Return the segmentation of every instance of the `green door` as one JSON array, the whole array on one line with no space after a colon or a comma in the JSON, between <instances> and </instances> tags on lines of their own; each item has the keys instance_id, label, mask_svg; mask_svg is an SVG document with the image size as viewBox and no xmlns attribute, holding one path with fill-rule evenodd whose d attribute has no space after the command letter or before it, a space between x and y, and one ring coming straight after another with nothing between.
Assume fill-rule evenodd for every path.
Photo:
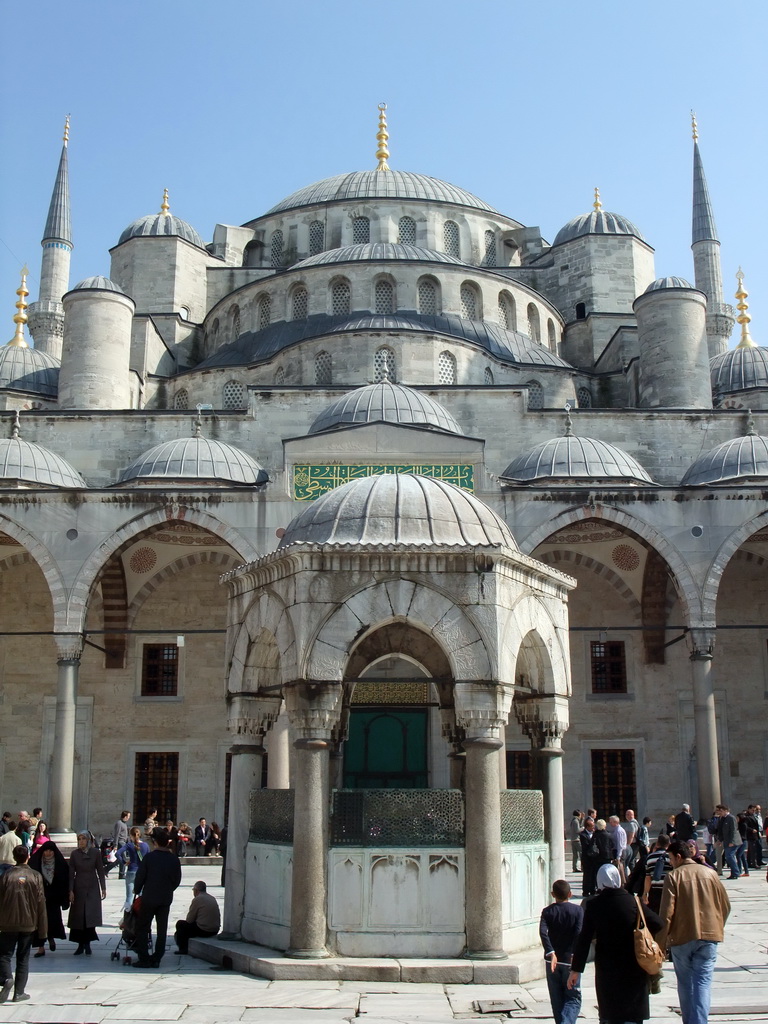
<instances>
[{"instance_id":1,"label":"green door","mask_svg":"<svg viewBox=\"0 0 768 1024\"><path fill-rule=\"evenodd\" d=\"M427 755L427 709L406 710L351 710L348 737L344 746L344 788L428 788Z\"/></svg>"}]
</instances>

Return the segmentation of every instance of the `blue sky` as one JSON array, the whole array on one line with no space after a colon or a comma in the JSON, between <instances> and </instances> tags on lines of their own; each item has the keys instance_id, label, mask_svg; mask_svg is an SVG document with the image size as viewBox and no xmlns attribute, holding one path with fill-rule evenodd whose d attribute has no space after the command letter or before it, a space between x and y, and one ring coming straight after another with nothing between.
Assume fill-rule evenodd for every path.
<instances>
[{"instance_id":1,"label":"blue sky","mask_svg":"<svg viewBox=\"0 0 768 1024\"><path fill-rule=\"evenodd\" d=\"M549 241L568 219L591 208L593 186L600 187L605 208L634 220L656 252L656 273L693 277L690 248L691 142L689 109L697 109L700 143L722 245L726 300L733 294L738 264L745 270L754 340L768 346L768 269L766 179L766 5L762 3L625 3L414 0L265 3L260 0L107 3L38 1L23 8L6 3L1 14L5 38L18 44L0 67L3 154L0 181L0 312L10 339L19 267L29 262L31 300L37 296L42 232L59 154L64 115L72 114L70 157L74 243L71 284L94 273L109 274L109 249L130 221L159 209L164 186L170 189L171 208L210 241L215 223L242 223L256 217L294 189L335 173L374 167L377 103L387 101L392 167L433 175L465 188L525 224L539 225Z\"/></svg>"}]
</instances>

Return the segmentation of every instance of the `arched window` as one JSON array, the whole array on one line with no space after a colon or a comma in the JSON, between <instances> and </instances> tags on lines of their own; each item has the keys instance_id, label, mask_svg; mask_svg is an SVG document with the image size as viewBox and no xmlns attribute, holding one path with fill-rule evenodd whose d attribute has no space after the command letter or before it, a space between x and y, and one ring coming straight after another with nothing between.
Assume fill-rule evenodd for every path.
<instances>
[{"instance_id":1,"label":"arched window","mask_svg":"<svg viewBox=\"0 0 768 1024\"><path fill-rule=\"evenodd\" d=\"M543 389L541 383L535 379L527 381L528 395L528 409L535 410L539 410L543 409Z\"/></svg>"},{"instance_id":2,"label":"arched window","mask_svg":"<svg viewBox=\"0 0 768 1024\"><path fill-rule=\"evenodd\" d=\"M414 245L416 242L416 223L414 219L408 216L404 216L400 218L398 228L398 242L401 244L409 244Z\"/></svg>"},{"instance_id":3,"label":"arched window","mask_svg":"<svg viewBox=\"0 0 768 1024\"><path fill-rule=\"evenodd\" d=\"M272 233L270 249L271 259L271 267L278 268L282 266L283 258L283 232L279 229Z\"/></svg>"},{"instance_id":4,"label":"arched window","mask_svg":"<svg viewBox=\"0 0 768 1024\"><path fill-rule=\"evenodd\" d=\"M331 289L331 310L332 314L345 314L350 312L350 288L348 283L345 279L341 279L334 282Z\"/></svg>"},{"instance_id":5,"label":"arched window","mask_svg":"<svg viewBox=\"0 0 768 1024\"><path fill-rule=\"evenodd\" d=\"M554 322L551 318L548 318L547 325L548 344L550 351L555 352L557 351L557 339L556 330Z\"/></svg>"},{"instance_id":6,"label":"arched window","mask_svg":"<svg viewBox=\"0 0 768 1024\"><path fill-rule=\"evenodd\" d=\"M374 382L379 382L383 380L395 381L395 356L393 350L387 347L381 347L375 352L374 361Z\"/></svg>"},{"instance_id":7,"label":"arched window","mask_svg":"<svg viewBox=\"0 0 768 1024\"><path fill-rule=\"evenodd\" d=\"M370 240L370 222L368 217L361 216L353 218L353 244L367 244Z\"/></svg>"},{"instance_id":8,"label":"arched window","mask_svg":"<svg viewBox=\"0 0 768 1024\"><path fill-rule=\"evenodd\" d=\"M484 385L494 385L494 378L493 373L490 367L486 367L484 371Z\"/></svg>"},{"instance_id":9,"label":"arched window","mask_svg":"<svg viewBox=\"0 0 768 1024\"><path fill-rule=\"evenodd\" d=\"M218 318L215 318L211 326L210 339L210 349L215 351L218 345L220 326L220 322Z\"/></svg>"},{"instance_id":10,"label":"arched window","mask_svg":"<svg viewBox=\"0 0 768 1024\"><path fill-rule=\"evenodd\" d=\"M395 306L394 289L392 283L386 280L378 280L375 286L375 313L382 315L391 314L395 312Z\"/></svg>"},{"instance_id":11,"label":"arched window","mask_svg":"<svg viewBox=\"0 0 768 1024\"><path fill-rule=\"evenodd\" d=\"M486 230L484 236L484 262L486 266L496 266L497 262L497 250L495 233L490 230Z\"/></svg>"},{"instance_id":12,"label":"arched window","mask_svg":"<svg viewBox=\"0 0 768 1024\"><path fill-rule=\"evenodd\" d=\"M279 386L283 385L285 380L285 372L283 367L279 366L276 371L275 376L275 384Z\"/></svg>"},{"instance_id":13,"label":"arched window","mask_svg":"<svg viewBox=\"0 0 768 1024\"><path fill-rule=\"evenodd\" d=\"M460 258L459 232L458 225L452 221L446 221L444 224L444 251L449 255Z\"/></svg>"},{"instance_id":14,"label":"arched window","mask_svg":"<svg viewBox=\"0 0 768 1024\"><path fill-rule=\"evenodd\" d=\"M442 385L452 385L456 383L456 359L449 351L444 351L439 354L438 361L438 382Z\"/></svg>"},{"instance_id":15,"label":"arched window","mask_svg":"<svg viewBox=\"0 0 768 1024\"><path fill-rule=\"evenodd\" d=\"M460 289L460 298L461 316L472 321L478 319L478 307L477 294L474 288L470 284L464 283Z\"/></svg>"},{"instance_id":16,"label":"arched window","mask_svg":"<svg viewBox=\"0 0 768 1024\"><path fill-rule=\"evenodd\" d=\"M322 351L316 356L315 363L315 381L316 385L327 385L332 383L332 362L330 353L326 351Z\"/></svg>"},{"instance_id":17,"label":"arched window","mask_svg":"<svg viewBox=\"0 0 768 1024\"><path fill-rule=\"evenodd\" d=\"M245 405L245 387L242 382L235 380L230 380L224 385L223 392L223 409L228 410L243 409Z\"/></svg>"},{"instance_id":18,"label":"arched window","mask_svg":"<svg viewBox=\"0 0 768 1024\"><path fill-rule=\"evenodd\" d=\"M541 342L540 318L538 309L533 303L529 303L527 309L528 331L528 336L537 343Z\"/></svg>"},{"instance_id":19,"label":"arched window","mask_svg":"<svg viewBox=\"0 0 768 1024\"><path fill-rule=\"evenodd\" d=\"M436 315L440 312L438 304L438 288L435 282L428 279L422 279L418 285L418 313L426 315Z\"/></svg>"},{"instance_id":20,"label":"arched window","mask_svg":"<svg viewBox=\"0 0 768 1024\"><path fill-rule=\"evenodd\" d=\"M264 294L258 299L257 306L257 313L258 329L261 330L269 326L271 322L271 302L269 294Z\"/></svg>"},{"instance_id":21,"label":"arched window","mask_svg":"<svg viewBox=\"0 0 768 1024\"><path fill-rule=\"evenodd\" d=\"M591 393L587 387L580 387L577 391L577 400L579 408L592 408L592 398Z\"/></svg>"},{"instance_id":22,"label":"arched window","mask_svg":"<svg viewBox=\"0 0 768 1024\"><path fill-rule=\"evenodd\" d=\"M324 241L325 231L323 222L317 220L310 223L309 228L309 254L314 255L323 251L324 247Z\"/></svg>"},{"instance_id":23,"label":"arched window","mask_svg":"<svg viewBox=\"0 0 768 1024\"><path fill-rule=\"evenodd\" d=\"M582 320L586 318L586 306L584 302L580 302L576 304L575 311L577 321L578 320Z\"/></svg>"},{"instance_id":24,"label":"arched window","mask_svg":"<svg viewBox=\"0 0 768 1024\"><path fill-rule=\"evenodd\" d=\"M308 314L308 294L307 289L301 286L294 289L291 296L291 320L297 320L305 319Z\"/></svg>"},{"instance_id":25,"label":"arched window","mask_svg":"<svg viewBox=\"0 0 768 1024\"><path fill-rule=\"evenodd\" d=\"M190 317L190 310L188 306L182 305L179 310L180 317L184 320L189 321Z\"/></svg>"},{"instance_id":26,"label":"arched window","mask_svg":"<svg viewBox=\"0 0 768 1024\"><path fill-rule=\"evenodd\" d=\"M500 325L509 330L515 331L517 329L516 306L513 298L508 292L500 292L498 299L498 317Z\"/></svg>"},{"instance_id":27,"label":"arched window","mask_svg":"<svg viewBox=\"0 0 768 1024\"><path fill-rule=\"evenodd\" d=\"M232 335L233 339L237 339L241 333L241 317L239 305L234 305L231 310L232 320Z\"/></svg>"},{"instance_id":28,"label":"arched window","mask_svg":"<svg viewBox=\"0 0 768 1024\"><path fill-rule=\"evenodd\" d=\"M187 389L182 388L175 393L173 407L177 410L187 410L189 407L189 397Z\"/></svg>"}]
</instances>

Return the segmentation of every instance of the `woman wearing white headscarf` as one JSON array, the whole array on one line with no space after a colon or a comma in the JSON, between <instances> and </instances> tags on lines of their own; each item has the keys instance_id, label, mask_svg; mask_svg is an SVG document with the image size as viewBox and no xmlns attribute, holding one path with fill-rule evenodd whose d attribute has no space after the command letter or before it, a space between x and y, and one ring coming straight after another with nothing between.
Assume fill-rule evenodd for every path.
<instances>
[{"instance_id":1,"label":"woman wearing white headscarf","mask_svg":"<svg viewBox=\"0 0 768 1024\"><path fill-rule=\"evenodd\" d=\"M597 874L598 894L585 901L583 925L574 950L569 986L579 981L588 957L591 942L595 938L595 978L600 1024L639 1024L649 1018L649 977L638 964L635 958L633 932L636 920L637 906L634 896L622 887L618 870L612 863L601 866ZM650 908L644 907L648 929L655 935L662 927L661 919Z\"/></svg>"}]
</instances>

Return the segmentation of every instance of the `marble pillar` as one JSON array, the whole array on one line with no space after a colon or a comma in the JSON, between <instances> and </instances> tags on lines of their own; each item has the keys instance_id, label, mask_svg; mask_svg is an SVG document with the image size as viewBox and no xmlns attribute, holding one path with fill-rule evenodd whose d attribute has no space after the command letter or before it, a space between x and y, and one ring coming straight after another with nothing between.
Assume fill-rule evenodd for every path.
<instances>
[{"instance_id":1,"label":"marble pillar","mask_svg":"<svg viewBox=\"0 0 768 1024\"><path fill-rule=\"evenodd\" d=\"M694 629L689 634L690 657L692 664L692 681L698 792L698 818L705 818L711 815L713 809L721 800L720 778L716 714L712 670L714 630Z\"/></svg>"},{"instance_id":2,"label":"marble pillar","mask_svg":"<svg viewBox=\"0 0 768 1024\"><path fill-rule=\"evenodd\" d=\"M225 876L225 894L222 933L231 937L239 937L244 909L247 847L249 839L251 819L251 791L261 788L263 748L262 744L236 744L231 749L230 791L227 824L227 852Z\"/></svg>"},{"instance_id":3,"label":"marble pillar","mask_svg":"<svg viewBox=\"0 0 768 1024\"><path fill-rule=\"evenodd\" d=\"M74 788L76 711L79 668L83 645L82 636L78 634L54 635L58 655L57 666L57 685L53 749L51 763L51 781L49 801L50 831L65 839L72 836L72 804Z\"/></svg>"},{"instance_id":4,"label":"marble pillar","mask_svg":"<svg viewBox=\"0 0 768 1024\"><path fill-rule=\"evenodd\" d=\"M290 732L290 726L287 713L283 706L267 737L266 747L268 756L267 769L267 785L269 789L290 789L290 761L291 757Z\"/></svg>"}]
</instances>

